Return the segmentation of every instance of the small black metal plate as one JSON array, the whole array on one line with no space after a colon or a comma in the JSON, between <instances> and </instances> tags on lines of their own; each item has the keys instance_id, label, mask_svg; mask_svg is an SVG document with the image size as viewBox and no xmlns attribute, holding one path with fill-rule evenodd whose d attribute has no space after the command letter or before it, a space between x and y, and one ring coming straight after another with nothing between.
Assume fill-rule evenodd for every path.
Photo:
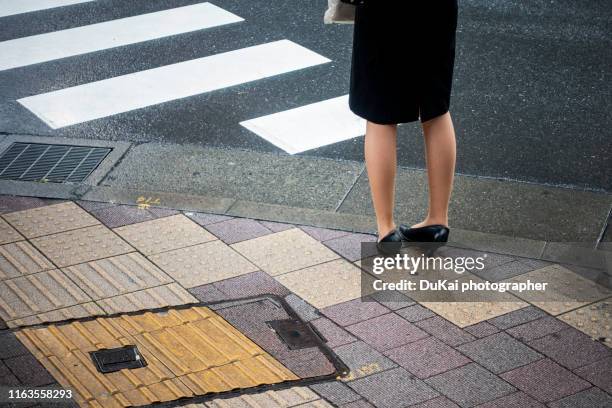
<instances>
[{"instance_id":1,"label":"small black metal plate","mask_svg":"<svg viewBox=\"0 0 612 408\"><path fill-rule=\"evenodd\" d=\"M122 369L132 369L145 367L147 364L145 360L140 353L136 346L131 345L120 348L110 349L103 349L90 353L91 357L99 372L104 373L109 373L121 370Z\"/></svg>"},{"instance_id":2,"label":"small black metal plate","mask_svg":"<svg viewBox=\"0 0 612 408\"><path fill-rule=\"evenodd\" d=\"M314 347L318 347L321 342L317 335L307 323L297 320L289 319L285 320L267 321L270 326L287 345L289 349L293 350Z\"/></svg>"}]
</instances>

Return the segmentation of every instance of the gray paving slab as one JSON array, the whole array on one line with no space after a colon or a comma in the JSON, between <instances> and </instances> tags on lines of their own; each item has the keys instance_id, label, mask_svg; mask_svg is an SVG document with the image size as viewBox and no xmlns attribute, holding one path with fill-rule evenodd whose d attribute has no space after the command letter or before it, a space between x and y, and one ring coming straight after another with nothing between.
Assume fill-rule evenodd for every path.
<instances>
[{"instance_id":1,"label":"gray paving slab","mask_svg":"<svg viewBox=\"0 0 612 408\"><path fill-rule=\"evenodd\" d=\"M499 329L489 323L485 321L469 326L465 327L464 330L478 338L486 337L492 334L499 332Z\"/></svg>"},{"instance_id":2,"label":"gray paving slab","mask_svg":"<svg viewBox=\"0 0 612 408\"><path fill-rule=\"evenodd\" d=\"M118 205L117 206L107 207L91 211L91 214L109 228L114 228L146 221L152 220L156 218L145 209L136 206Z\"/></svg>"},{"instance_id":3,"label":"gray paving slab","mask_svg":"<svg viewBox=\"0 0 612 408\"><path fill-rule=\"evenodd\" d=\"M374 235L364 234L356 234L351 234L328 240L324 242L325 245L346 259L352 262L359 260L363 257L361 247L362 242L376 242L376 238Z\"/></svg>"},{"instance_id":4,"label":"gray paving slab","mask_svg":"<svg viewBox=\"0 0 612 408\"><path fill-rule=\"evenodd\" d=\"M399 315L410 322L416 322L430 318L435 316L435 313L428 309L418 304L414 304L416 305L406 307L398 310L395 312Z\"/></svg>"},{"instance_id":5,"label":"gray paving slab","mask_svg":"<svg viewBox=\"0 0 612 408\"><path fill-rule=\"evenodd\" d=\"M506 332L516 338L524 342L526 342L549 335L550 334L569 328L567 324L556 318L551 316L547 316L518 326L507 329Z\"/></svg>"},{"instance_id":6,"label":"gray paving slab","mask_svg":"<svg viewBox=\"0 0 612 408\"><path fill-rule=\"evenodd\" d=\"M485 179L458 175L455 179L453 194L449 217L451 226L462 229L549 241L572 242L595 242L601 230L602 224L607 217L611 200L610 195L585 191L581 191L502 180ZM397 217L401 222L414 223L422 220L426 214L427 202L426 175L422 170L401 169L397 175L396 211ZM361 214L373 214L367 174L363 174L340 208L341 212Z\"/></svg>"},{"instance_id":7,"label":"gray paving slab","mask_svg":"<svg viewBox=\"0 0 612 408\"><path fill-rule=\"evenodd\" d=\"M547 316L545 312L538 308L532 306L528 306L491 319L488 322L502 330L516 326Z\"/></svg>"},{"instance_id":8,"label":"gray paving slab","mask_svg":"<svg viewBox=\"0 0 612 408\"><path fill-rule=\"evenodd\" d=\"M475 270L471 271L476 275L488 281L494 282L498 282L506 279L526 273L534 269L534 268L519 261L513 261L496 266L492 268L486 268L482 270L473 269Z\"/></svg>"},{"instance_id":9,"label":"gray paving slab","mask_svg":"<svg viewBox=\"0 0 612 408\"><path fill-rule=\"evenodd\" d=\"M549 408L580 408L603 407L608 407L612 406L612 397L608 394L600 389L594 387L589 389L588 389L549 404Z\"/></svg>"},{"instance_id":10,"label":"gray paving slab","mask_svg":"<svg viewBox=\"0 0 612 408\"><path fill-rule=\"evenodd\" d=\"M609 357L574 370L574 373L606 391L612 395L612 357Z\"/></svg>"},{"instance_id":11,"label":"gray paving slab","mask_svg":"<svg viewBox=\"0 0 612 408\"><path fill-rule=\"evenodd\" d=\"M353 390L343 383L338 381L328 382L310 386L311 389L326 400L336 405L336 406L350 403L361 399L361 396L355 392Z\"/></svg>"},{"instance_id":12,"label":"gray paving slab","mask_svg":"<svg viewBox=\"0 0 612 408\"><path fill-rule=\"evenodd\" d=\"M435 316L427 319L416 322L415 324L423 330L447 344L454 347L459 345L465 343L475 340L475 337L448 321L439 316Z\"/></svg>"},{"instance_id":13,"label":"gray paving slab","mask_svg":"<svg viewBox=\"0 0 612 408\"><path fill-rule=\"evenodd\" d=\"M361 339L372 346L379 351L386 351L423 338L428 337L428 334L411 323L394 313L389 313L346 327L347 330L355 336Z\"/></svg>"},{"instance_id":14,"label":"gray paving slab","mask_svg":"<svg viewBox=\"0 0 612 408\"><path fill-rule=\"evenodd\" d=\"M525 393L519 391L519 392L514 393L486 403L478 406L480 408L545 408L545 406Z\"/></svg>"},{"instance_id":15,"label":"gray paving slab","mask_svg":"<svg viewBox=\"0 0 612 408\"><path fill-rule=\"evenodd\" d=\"M274 232L255 220L243 218L234 218L226 221L210 224L205 228L214 235L228 244L233 244L242 241L255 238Z\"/></svg>"},{"instance_id":16,"label":"gray paving slab","mask_svg":"<svg viewBox=\"0 0 612 408\"><path fill-rule=\"evenodd\" d=\"M302 320L307 321L311 321L317 319L321 317L317 310L311 305L307 302L293 293L285 297L285 299L291 308L300 316Z\"/></svg>"},{"instance_id":17,"label":"gray paving slab","mask_svg":"<svg viewBox=\"0 0 612 408\"><path fill-rule=\"evenodd\" d=\"M459 406L444 396L440 396L435 398L413 406L412 408L458 408Z\"/></svg>"},{"instance_id":18,"label":"gray paving slab","mask_svg":"<svg viewBox=\"0 0 612 408\"><path fill-rule=\"evenodd\" d=\"M16 337L13 333L9 332L0 333L0 360L2 360L18 356L24 355L29 353L28 351Z\"/></svg>"},{"instance_id":19,"label":"gray paving slab","mask_svg":"<svg viewBox=\"0 0 612 408\"><path fill-rule=\"evenodd\" d=\"M34 356L28 353L20 356L14 357L4 360L5 364L18 379L22 385L35 387L52 384L56 381L39 362Z\"/></svg>"},{"instance_id":20,"label":"gray paving slab","mask_svg":"<svg viewBox=\"0 0 612 408\"><path fill-rule=\"evenodd\" d=\"M324 339L329 347L334 348L339 347L339 346L357 341L357 339L344 329L325 317L322 317L310 322L318 332Z\"/></svg>"},{"instance_id":21,"label":"gray paving slab","mask_svg":"<svg viewBox=\"0 0 612 408\"><path fill-rule=\"evenodd\" d=\"M306 159L274 154L212 148L205 148L195 145L188 146L170 145L155 143L147 143L133 147L105 181L107 186L137 189L145 185L154 190L203 195L327 210L334 210L338 205L362 169L362 165L354 162L336 161L325 159ZM148 163L148 168L146 172L141 171L142 163ZM188 173L192 177L184 177Z\"/></svg>"},{"instance_id":22,"label":"gray paving slab","mask_svg":"<svg viewBox=\"0 0 612 408\"><path fill-rule=\"evenodd\" d=\"M371 300L369 301L360 298L328 307L321 310L321 313L342 326L347 326L378 316L391 312L390 310L377 302Z\"/></svg>"},{"instance_id":23,"label":"gray paving slab","mask_svg":"<svg viewBox=\"0 0 612 408\"><path fill-rule=\"evenodd\" d=\"M472 407L498 398L516 391L514 387L475 363L472 363L467 365L451 370L425 380L425 382L462 407Z\"/></svg>"},{"instance_id":24,"label":"gray paving slab","mask_svg":"<svg viewBox=\"0 0 612 408\"><path fill-rule=\"evenodd\" d=\"M341 379L341 381L350 382L360 378L390 369L398 366L398 365L362 341L359 341L337 347L334 350L340 358L349 368L350 372L348 376Z\"/></svg>"},{"instance_id":25,"label":"gray paving slab","mask_svg":"<svg viewBox=\"0 0 612 408\"><path fill-rule=\"evenodd\" d=\"M214 283L215 287L228 296L235 298L249 296L255 296L265 294L275 294L282 297L290 295L290 291L273 278L264 272L258 271L236 277L224 280Z\"/></svg>"}]
</instances>

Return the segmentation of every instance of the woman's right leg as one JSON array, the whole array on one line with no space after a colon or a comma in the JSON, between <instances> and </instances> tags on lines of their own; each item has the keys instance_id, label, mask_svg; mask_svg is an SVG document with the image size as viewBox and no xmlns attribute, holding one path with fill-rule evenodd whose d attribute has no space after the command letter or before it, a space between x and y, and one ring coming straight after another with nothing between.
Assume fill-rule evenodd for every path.
<instances>
[{"instance_id":1,"label":"woman's right leg","mask_svg":"<svg viewBox=\"0 0 612 408\"><path fill-rule=\"evenodd\" d=\"M366 132L364 148L366 165L369 181L372 199L376 215L379 239L383 237L393 230L395 226L393 215L397 158L396 150L397 130L397 125L382 125L367 121Z\"/></svg>"}]
</instances>

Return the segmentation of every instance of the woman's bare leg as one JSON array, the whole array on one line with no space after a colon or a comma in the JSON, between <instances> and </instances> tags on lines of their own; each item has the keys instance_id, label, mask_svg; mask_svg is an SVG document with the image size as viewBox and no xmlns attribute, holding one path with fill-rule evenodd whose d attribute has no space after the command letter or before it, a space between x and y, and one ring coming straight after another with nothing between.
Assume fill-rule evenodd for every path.
<instances>
[{"instance_id":1,"label":"woman's bare leg","mask_svg":"<svg viewBox=\"0 0 612 408\"><path fill-rule=\"evenodd\" d=\"M374 208L376 214L379 239L386 235L395 228L393 216L397 156L396 152L397 130L397 125L380 125L367 121L365 142L364 146L366 165Z\"/></svg>"},{"instance_id":2,"label":"woman's bare leg","mask_svg":"<svg viewBox=\"0 0 612 408\"><path fill-rule=\"evenodd\" d=\"M411 227L418 227L436 224L448 226L448 208L453 185L456 159L456 143L455 134L450 112L449 112L422 123L425 141L427 170L429 187L429 205L427 219Z\"/></svg>"}]
</instances>

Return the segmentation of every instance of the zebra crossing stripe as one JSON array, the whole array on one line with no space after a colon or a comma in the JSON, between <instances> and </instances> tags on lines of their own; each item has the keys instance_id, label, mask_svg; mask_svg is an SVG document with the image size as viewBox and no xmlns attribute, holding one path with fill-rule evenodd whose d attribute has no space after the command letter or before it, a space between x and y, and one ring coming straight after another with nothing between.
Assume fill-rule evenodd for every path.
<instances>
[{"instance_id":1,"label":"zebra crossing stripe","mask_svg":"<svg viewBox=\"0 0 612 408\"><path fill-rule=\"evenodd\" d=\"M31 111L51 127L55 129L170 101L249 82L329 62L330 60L308 49L288 40L281 40L156 68L19 99L18 102Z\"/></svg>"},{"instance_id":2,"label":"zebra crossing stripe","mask_svg":"<svg viewBox=\"0 0 612 408\"><path fill-rule=\"evenodd\" d=\"M0 42L0 71L58 59L151 40L232 23L245 20L241 18L208 2L130 17L58 31Z\"/></svg>"},{"instance_id":3,"label":"zebra crossing stripe","mask_svg":"<svg viewBox=\"0 0 612 408\"><path fill-rule=\"evenodd\" d=\"M360 136L365 134L365 121L351 112L348 105L348 95L335 98L311 104L281 112L241 122L241 125L290 154L295 154Z\"/></svg>"},{"instance_id":4,"label":"zebra crossing stripe","mask_svg":"<svg viewBox=\"0 0 612 408\"><path fill-rule=\"evenodd\" d=\"M92 2L94 0L0 0L0 17L4 17L14 15L48 9L72 5L82 3Z\"/></svg>"}]
</instances>

